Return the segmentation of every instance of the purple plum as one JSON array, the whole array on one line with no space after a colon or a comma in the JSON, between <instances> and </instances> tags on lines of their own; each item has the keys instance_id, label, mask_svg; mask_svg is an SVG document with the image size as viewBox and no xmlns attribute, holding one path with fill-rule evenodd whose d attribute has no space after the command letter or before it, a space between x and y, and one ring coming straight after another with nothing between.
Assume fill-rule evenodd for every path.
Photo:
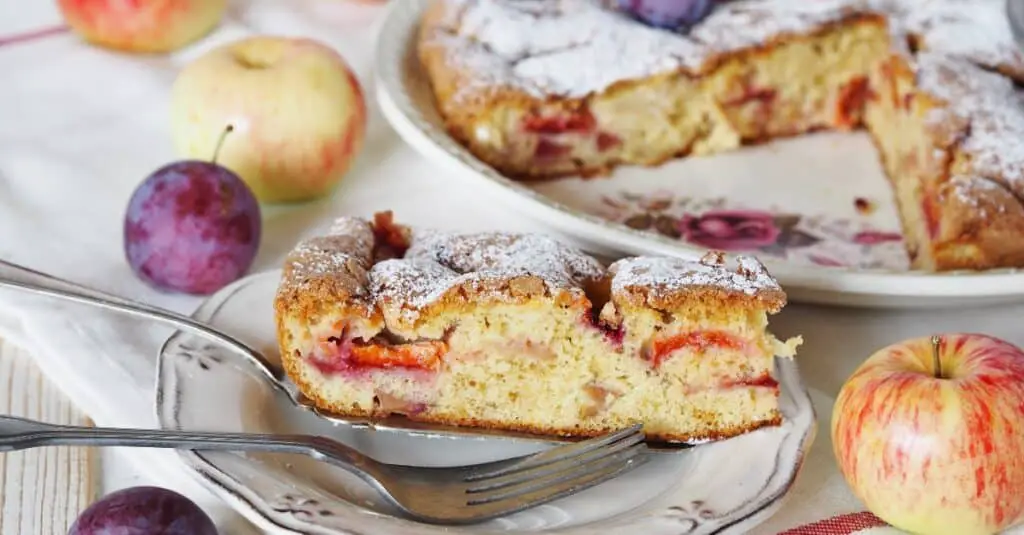
<instances>
[{"instance_id":1,"label":"purple plum","mask_svg":"<svg viewBox=\"0 0 1024 535\"><path fill-rule=\"evenodd\" d=\"M137 276L156 288L200 295L208 295L243 276L250 269L259 247L262 225L260 207L252 191L235 173L217 163L191 160L172 163L159 169L145 179L134 192L128 205L124 227L124 244L128 262Z\"/></svg>"},{"instance_id":2,"label":"purple plum","mask_svg":"<svg viewBox=\"0 0 1024 535\"><path fill-rule=\"evenodd\" d=\"M619 8L644 23L655 27L669 29L688 29L702 20L711 12L716 0L616 0Z\"/></svg>"},{"instance_id":3,"label":"purple plum","mask_svg":"<svg viewBox=\"0 0 1024 535\"><path fill-rule=\"evenodd\" d=\"M114 492L94 503L80 515L70 529L69 535L218 535L217 529L209 516L197 505L186 497L173 491L157 487L133 487Z\"/></svg>"}]
</instances>

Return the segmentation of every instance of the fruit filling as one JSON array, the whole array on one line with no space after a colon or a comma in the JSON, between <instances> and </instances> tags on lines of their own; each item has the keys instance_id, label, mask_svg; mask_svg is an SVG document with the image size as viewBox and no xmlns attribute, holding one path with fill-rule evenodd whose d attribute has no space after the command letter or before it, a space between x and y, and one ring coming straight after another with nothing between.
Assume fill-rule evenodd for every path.
<instances>
[{"instance_id":1,"label":"fruit filling","mask_svg":"<svg viewBox=\"0 0 1024 535\"><path fill-rule=\"evenodd\" d=\"M409 241L402 228L394 223L392 211L375 213L372 228L375 237L374 256L376 262L386 259L403 257L409 246Z\"/></svg>"},{"instance_id":2,"label":"fruit filling","mask_svg":"<svg viewBox=\"0 0 1024 535\"><path fill-rule=\"evenodd\" d=\"M587 133L593 130L596 126L596 121L592 114L584 110L567 114L543 116L535 115L527 116L523 121L523 128L526 132L542 134Z\"/></svg>"},{"instance_id":3,"label":"fruit filling","mask_svg":"<svg viewBox=\"0 0 1024 535\"><path fill-rule=\"evenodd\" d=\"M854 77L840 89L836 104L836 127L844 129L852 129L859 125L863 109L867 103L874 95L866 77Z\"/></svg>"},{"instance_id":4,"label":"fruit filling","mask_svg":"<svg viewBox=\"0 0 1024 535\"><path fill-rule=\"evenodd\" d=\"M768 88L747 87L743 89L742 94L734 98L727 100L723 104L728 107L736 107L744 105L751 102L757 102L768 105L775 99L777 94L776 90Z\"/></svg>"},{"instance_id":5,"label":"fruit filling","mask_svg":"<svg viewBox=\"0 0 1024 535\"><path fill-rule=\"evenodd\" d=\"M616 389L602 384L598 382L591 382L583 386L583 390L591 402L589 405L585 406L581 414L584 417L593 417L605 412L610 404L617 398L622 396L622 393Z\"/></svg>"},{"instance_id":6,"label":"fruit filling","mask_svg":"<svg viewBox=\"0 0 1024 535\"><path fill-rule=\"evenodd\" d=\"M940 208L935 194L931 192L925 192L922 201L922 209L929 238L933 240L937 239L941 230L940 225Z\"/></svg>"},{"instance_id":7,"label":"fruit filling","mask_svg":"<svg viewBox=\"0 0 1024 535\"><path fill-rule=\"evenodd\" d=\"M649 344L648 359L652 364L656 368L674 352L685 348L691 351L701 353L711 350L748 351L750 345L747 341L735 335L722 331L695 331L678 334L663 338L656 338Z\"/></svg>"},{"instance_id":8,"label":"fruit filling","mask_svg":"<svg viewBox=\"0 0 1024 535\"><path fill-rule=\"evenodd\" d=\"M562 157L571 153L573 149L572 145L555 142L547 139L539 139L534 152L535 158L542 160Z\"/></svg>"},{"instance_id":9,"label":"fruit filling","mask_svg":"<svg viewBox=\"0 0 1024 535\"><path fill-rule=\"evenodd\" d=\"M735 379L723 381L719 386L720 389L741 388L778 388L779 384L777 380L769 374L766 374L758 377L739 379Z\"/></svg>"},{"instance_id":10,"label":"fruit filling","mask_svg":"<svg viewBox=\"0 0 1024 535\"><path fill-rule=\"evenodd\" d=\"M598 152L605 152L619 147L623 144L621 138L613 134L605 132L598 132L596 139L596 144Z\"/></svg>"},{"instance_id":11,"label":"fruit filling","mask_svg":"<svg viewBox=\"0 0 1024 535\"><path fill-rule=\"evenodd\" d=\"M447 342L436 340L422 341L403 344L390 344L384 341L373 340L369 342L331 336L319 344L318 352L309 358L310 363L323 373L327 374L393 368L432 371L436 370L442 357L448 351Z\"/></svg>"},{"instance_id":12,"label":"fruit filling","mask_svg":"<svg viewBox=\"0 0 1024 535\"><path fill-rule=\"evenodd\" d=\"M430 407L425 403L407 400L400 396L384 391L377 391L374 396L374 409L375 413L386 416L392 414L401 414L409 416L414 416L427 410Z\"/></svg>"},{"instance_id":13,"label":"fruit filling","mask_svg":"<svg viewBox=\"0 0 1024 535\"><path fill-rule=\"evenodd\" d=\"M597 330L601 332L607 342L616 348L621 348L625 338L625 329L624 325L617 321L612 323L607 322L601 318L599 313L595 312L601 308L596 306L591 313L584 314L580 322L586 326Z\"/></svg>"}]
</instances>

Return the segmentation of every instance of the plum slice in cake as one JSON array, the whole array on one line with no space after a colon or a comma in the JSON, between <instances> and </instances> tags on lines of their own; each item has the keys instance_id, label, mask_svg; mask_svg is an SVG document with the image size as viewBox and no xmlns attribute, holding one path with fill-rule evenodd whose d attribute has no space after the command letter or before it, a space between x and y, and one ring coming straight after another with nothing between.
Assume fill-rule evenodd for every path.
<instances>
[{"instance_id":1,"label":"plum slice in cake","mask_svg":"<svg viewBox=\"0 0 1024 535\"><path fill-rule=\"evenodd\" d=\"M593 258L544 235L500 233L451 233L412 229L392 223L389 214L379 214L373 222L357 218L339 218L327 235L302 241L288 257L275 304L278 333L285 369L303 393L325 411L349 416L384 417L397 413L418 421L565 436L592 436L642 421L651 441L694 442L728 437L781 422L777 383L773 376L774 356L792 357L800 339L781 342L767 331L768 316L784 307L786 296L758 260L743 257L731 269L717 252L698 262L671 258L639 257L619 261L606 268Z\"/></svg>"}]
</instances>

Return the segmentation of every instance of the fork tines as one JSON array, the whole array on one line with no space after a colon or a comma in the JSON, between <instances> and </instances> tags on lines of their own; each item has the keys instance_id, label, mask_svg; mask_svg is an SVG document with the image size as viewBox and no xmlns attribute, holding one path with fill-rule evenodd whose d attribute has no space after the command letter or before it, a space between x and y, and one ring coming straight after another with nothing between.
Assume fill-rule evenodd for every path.
<instances>
[{"instance_id":1,"label":"fork tines","mask_svg":"<svg viewBox=\"0 0 1024 535\"><path fill-rule=\"evenodd\" d=\"M467 474L466 479L467 506L499 510L506 514L538 505L576 493L604 482L644 463L648 458L642 426L638 424L614 433L581 442L558 447L527 457L516 463L497 469Z\"/></svg>"}]
</instances>

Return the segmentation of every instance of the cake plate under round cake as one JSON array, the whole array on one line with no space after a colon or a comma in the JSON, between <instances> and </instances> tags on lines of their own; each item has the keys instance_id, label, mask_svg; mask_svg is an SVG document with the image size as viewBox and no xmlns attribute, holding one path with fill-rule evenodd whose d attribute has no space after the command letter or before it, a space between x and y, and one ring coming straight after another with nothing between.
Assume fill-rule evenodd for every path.
<instances>
[{"instance_id":1,"label":"cake plate under round cake","mask_svg":"<svg viewBox=\"0 0 1024 535\"><path fill-rule=\"evenodd\" d=\"M1017 269L933 273L908 269L895 204L877 156L866 133L825 133L777 142L720 155L674 161L655 168L621 168L608 177L592 179L571 178L545 182L522 182L509 179L478 159L446 133L430 87L416 57L416 30L428 0L412 0L390 10L380 32L376 61L376 91L385 117L411 146L450 172L446 178L478 191L483 201L501 204L547 224L595 252L605 254L656 254L700 258L708 248L727 248L757 255L784 286L792 301L891 308L934 307L1024 301L1024 271ZM712 229L743 226L745 231L732 241Z\"/></svg>"}]
</instances>

